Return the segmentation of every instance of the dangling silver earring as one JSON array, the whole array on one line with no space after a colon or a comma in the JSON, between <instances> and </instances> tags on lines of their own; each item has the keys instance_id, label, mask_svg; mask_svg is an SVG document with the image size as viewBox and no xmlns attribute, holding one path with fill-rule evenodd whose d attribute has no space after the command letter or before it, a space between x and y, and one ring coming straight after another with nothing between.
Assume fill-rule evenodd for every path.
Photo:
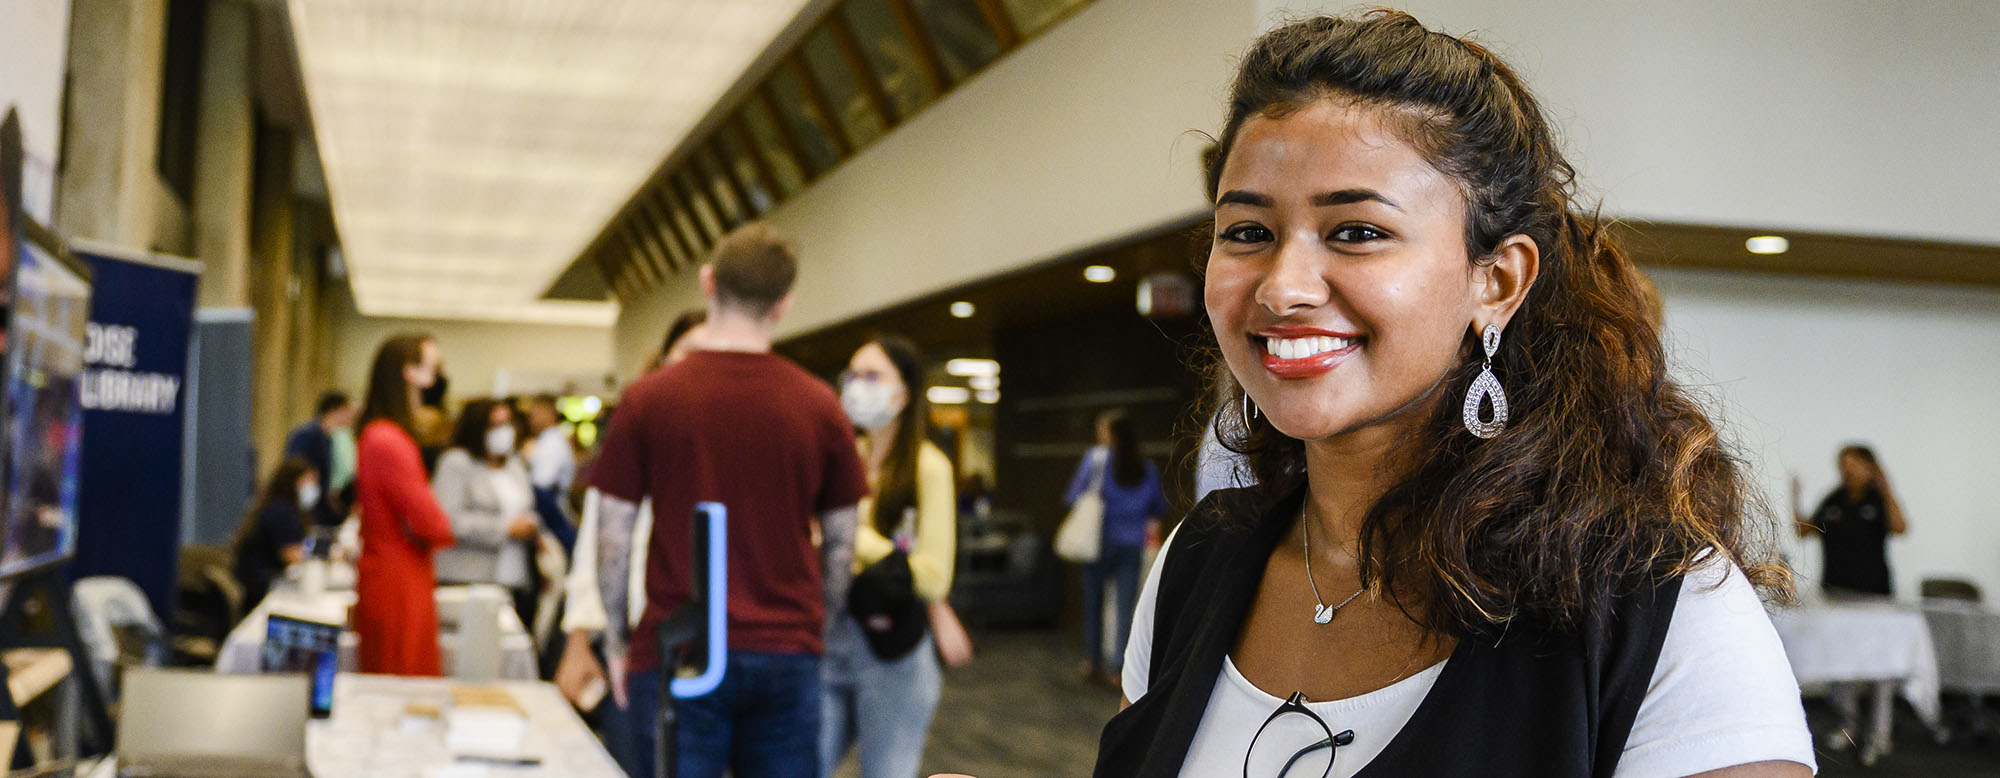
<instances>
[{"instance_id":1,"label":"dangling silver earring","mask_svg":"<svg viewBox=\"0 0 2000 778\"><path fill-rule=\"evenodd\" d=\"M1508 407L1505 392L1492 369L1492 358L1499 347L1501 332L1497 325L1487 324L1482 333L1482 343L1486 357L1483 369L1470 388L1463 406L1463 422L1469 432L1481 439L1490 439L1496 436L1505 428L1508 417ZM1480 411L1482 397L1490 400L1493 410L1492 421L1482 421Z\"/></svg>"},{"instance_id":2,"label":"dangling silver earring","mask_svg":"<svg viewBox=\"0 0 2000 778\"><path fill-rule=\"evenodd\" d=\"M1260 415L1260 411L1249 396L1246 390L1242 396L1243 412L1243 417L1246 425L1248 424Z\"/></svg>"}]
</instances>

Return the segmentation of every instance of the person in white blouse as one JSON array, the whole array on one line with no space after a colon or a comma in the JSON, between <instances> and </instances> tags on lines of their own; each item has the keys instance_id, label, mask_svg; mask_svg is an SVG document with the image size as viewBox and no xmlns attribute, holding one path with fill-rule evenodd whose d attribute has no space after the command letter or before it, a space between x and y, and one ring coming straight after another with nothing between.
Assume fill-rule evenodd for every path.
<instances>
[{"instance_id":1,"label":"person in white blouse","mask_svg":"<svg viewBox=\"0 0 2000 778\"><path fill-rule=\"evenodd\" d=\"M467 584L499 584L514 593L517 611L525 624L532 624L535 607L531 568L540 526L534 511L534 497L527 470L515 453L518 427L508 404L487 397L468 401L461 410L449 448L440 457L432 484L433 492L450 518L457 544L437 555L437 578L440 583Z\"/></svg>"}]
</instances>

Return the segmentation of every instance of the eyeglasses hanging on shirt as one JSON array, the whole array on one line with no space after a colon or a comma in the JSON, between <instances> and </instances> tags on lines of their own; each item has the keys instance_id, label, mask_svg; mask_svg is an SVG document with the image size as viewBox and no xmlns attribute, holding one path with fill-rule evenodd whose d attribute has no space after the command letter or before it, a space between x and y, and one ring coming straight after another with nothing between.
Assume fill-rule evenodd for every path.
<instances>
[{"instance_id":1,"label":"eyeglasses hanging on shirt","mask_svg":"<svg viewBox=\"0 0 2000 778\"><path fill-rule=\"evenodd\" d=\"M1307 707L1303 692L1294 692L1264 723L1253 738L1244 760L1244 778L1325 778L1330 777L1337 747L1351 745L1355 736L1351 729L1335 734L1327 723Z\"/></svg>"}]
</instances>

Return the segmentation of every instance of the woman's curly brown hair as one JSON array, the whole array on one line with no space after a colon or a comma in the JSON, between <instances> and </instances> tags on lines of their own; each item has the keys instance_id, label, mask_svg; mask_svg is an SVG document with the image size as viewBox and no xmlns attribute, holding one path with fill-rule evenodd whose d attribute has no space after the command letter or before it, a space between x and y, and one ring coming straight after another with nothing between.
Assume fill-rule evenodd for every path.
<instances>
[{"instance_id":1,"label":"woman's curly brown hair","mask_svg":"<svg viewBox=\"0 0 2000 778\"><path fill-rule=\"evenodd\" d=\"M1382 10L1355 19L1322 17L1292 22L1263 35L1245 57L1231 91L1227 120L1206 173L1211 199L1238 133L1249 117L1282 115L1320 99L1341 99L1384 110L1428 163L1455 180L1467 201L1466 248L1474 263L1492 262L1499 242L1515 233L1533 238L1540 250L1540 272L1493 359L1512 411L1506 430L1488 441L1463 430L1457 403L1440 400L1424 427L1413 470L1374 504L1361 529L1362 581L1386 592L1419 624L1438 633L1469 634L1524 618L1559 629L1588 629L1608 614L1608 601L1640 584L1689 571L1707 548L1740 565L1769 596L1784 598L1790 576L1751 536L1753 498L1740 464L1696 400L1669 376L1649 286L1594 212L1578 207L1573 169L1561 153L1543 112L1515 71L1477 43L1428 30L1407 13ZM1246 456L1268 502L1305 485L1304 444L1243 413L1242 389L1232 386L1222 393L1216 432L1224 446ZM1465 396L1484 359L1476 338L1467 332L1457 366L1438 389L1443 399Z\"/></svg>"}]
</instances>

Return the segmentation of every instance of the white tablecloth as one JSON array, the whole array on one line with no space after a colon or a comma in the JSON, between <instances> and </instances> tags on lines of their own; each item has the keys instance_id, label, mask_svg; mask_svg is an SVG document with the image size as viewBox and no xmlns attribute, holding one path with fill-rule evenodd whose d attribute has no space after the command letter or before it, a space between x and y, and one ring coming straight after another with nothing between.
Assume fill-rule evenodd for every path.
<instances>
[{"instance_id":1,"label":"white tablecloth","mask_svg":"<svg viewBox=\"0 0 2000 778\"><path fill-rule=\"evenodd\" d=\"M216 668L218 672L255 673L261 669L261 654L267 633L267 618L275 607L287 614L318 621L343 623L355 597L353 591L325 591L311 597L288 585L281 585L256 606L230 633L218 653ZM500 678L532 681L539 676L533 642L512 607L501 607L500 612ZM439 639L443 673L450 676L454 670L457 636L453 627L466 597L467 587L447 586L436 589L437 609L441 624ZM345 672L358 672L358 637L352 630L346 630L340 640L340 669Z\"/></svg>"},{"instance_id":2,"label":"white tablecloth","mask_svg":"<svg viewBox=\"0 0 2000 778\"><path fill-rule=\"evenodd\" d=\"M1850 601L1822 600L1772 614L1795 675L1802 686L1834 682L1895 681L1901 695L1928 724L1935 728L1940 721L1939 670L1931 635L1922 612L1914 606L1885 601Z\"/></svg>"},{"instance_id":3,"label":"white tablecloth","mask_svg":"<svg viewBox=\"0 0 2000 778\"><path fill-rule=\"evenodd\" d=\"M539 760L539 765L502 767L459 761L445 746L445 728L434 720L411 719L406 723L404 713L410 702L422 701L448 710L451 690L458 681L344 674L337 678L332 717L307 724L306 745L308 768L316 778L429 778L500 775L528 778L624 778L623 773L557 690L548 683L511 681L499 683L527 713L528 727L521 753ZM116 763L108 758L87 774L93 778L116 778Z\"/></svg>"},{"instance_id":4,"label":"white tablecloth","mask_svg":"<svg viewBox=\"0 0 2000 778\"><path fill-rule=\"evenodd\" d=\"M337 680L332 718L308 724L307 751L309 769L316 778L432 778L440 767L454 764L453 755L446 749L443 725L404 727L402 721L405 708L411 701L427 701L448 709L449 690L459 683L446 679L418 679L382 676L344 675ZM528 714L527 737L521 748L524 754L541 760L537 767L492 767L491 773L527 777L616 778L624 776L611 757L551 683L509 681L496 685L507 690Z\"/></svg>"},{"instance_id":5,"label":"white tablecloth","mask_svg":"<svg viewBox=\"0 0 2000 778\"><path fill-rule=\"evenodd\" d=\"M1922 607L1936 649L1941 687L1949 691L1985 694L2000 692L2000 614L1977 603L1943 600L1926 600Z\"/></svg>"}]
</instances>

